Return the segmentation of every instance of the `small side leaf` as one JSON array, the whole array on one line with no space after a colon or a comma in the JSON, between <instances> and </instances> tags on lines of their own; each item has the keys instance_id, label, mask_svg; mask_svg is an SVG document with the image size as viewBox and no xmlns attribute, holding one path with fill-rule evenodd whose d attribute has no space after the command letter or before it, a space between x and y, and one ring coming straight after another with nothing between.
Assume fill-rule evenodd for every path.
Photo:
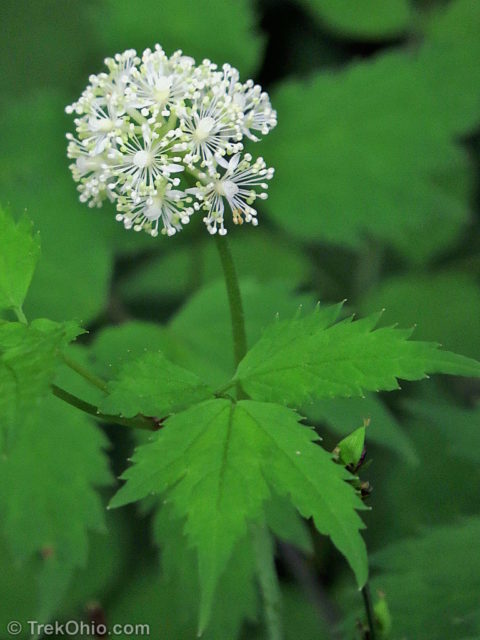
<instances>
[{"instance_id":1,"label":"small side leaf","mask_svg":"<svg viewBox=\"0 0 480 640\"><path fill-rule=\"evenodd\" d=\"M109 383L108 395L99 406L104 413L119 414L126 417L132 417L139 414L162 417L182 410L193 404L199 403L213 395L213 391L193 373L170 362L161 352L147 353L135 360L124 365L115 379Z\"/></svg>"}]
</instances>

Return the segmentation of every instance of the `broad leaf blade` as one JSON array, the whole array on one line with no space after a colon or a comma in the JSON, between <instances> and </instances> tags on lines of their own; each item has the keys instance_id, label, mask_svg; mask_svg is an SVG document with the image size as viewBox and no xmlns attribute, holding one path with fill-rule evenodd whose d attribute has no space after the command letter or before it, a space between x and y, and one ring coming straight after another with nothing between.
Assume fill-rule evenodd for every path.
<instances>
[{"instance_id":1,"label":"broad leaf blade","mask_svg":"<svg viewBox=\"0 0 480 640\"><path fill-rule=\"evenodd\" d=\"M13 219L4 209L0 207L0 309L21 308L28 290L40 253L40 242L38 233L34 235L31 224L25 216L17 224Z\"/></svg>"},{"instance_id":2,"label":"broad leaf blade","mask_svg":"<svg viewBox=\"0 0 480 640\"><path fill-rule=\"evenodd\" d=\"M200 628L204 628L209 619L215 589L236 545L248 532L248 523L265 522L265 504L273 494L287 497L304 517L313 517L319 531L329 536L346 557L354 570L359 584L364 584L367 572L365 548L358 532L363 523L354 511L363 507L353 488L345 482L350 476L341 466L335 464L330 455L313 442L318 438L312 430L299 425L297 414L283 407L250 401L232 403L224 398L205 402L172 417L151 443L138 449L133 459L134 465L121 476L127 481L110 503L116 507L144 498L152 493L162 495L164 500L171 505L176 517L186 518L184 532L197 551L201 589Z\"/></svg>"},{"instance_id":3,"label":"broad leaf blade","mask_svg":"<svg viewBox=\"0 0 480 640\"><path fill-rule=\"evenodd\" d=\"M359 532L364 526L355 509L365 509L362 503L351 486L345 482L350 476L343 468L332 461L331 455L317 444L318 437L314 430L299 424L299 416L294 412L278 405L246 400L240 402L238 411L243 413L243 423L250 421L255 428L257 440L263 444L263 472L269 483L279 494L287 496L303 517L308 518L312 517L316 527L322 534L330 536L336 547L343 553L353 570L359 586L363 586L367 578L368 566L365 546Z\"/></svg>"},{"instance_id":4,"label":"broad leaf blade","mask_svg":"<svg viewBox=\"0 0 480 640\"><path fill-rule=\"evenodd\" d=\"M140 448L133 459L136 464L125 472L126 483L112 500L111 506L115 507L140 499L153 492L162 494L169 490L168 499L179 517L188 516L184 532L198 551L200 581L202 586L202 602L200 610L200 622L203 627L208 619L217 582L229 559L235 543L247 534L247 519L255 520L261 516L261 504L270 494L260 469L260 454L256 447L255 438L241 426L239 427L234 405L229 400L210 400L172 417L153 443Z\"/></svg>"},{"instance_id":5,"label":"broad leaf blade","mask_svg":"<svg viewBox=\"0 0 480 640\"><path fill-rule=\"evenodd\" d=\"M395 390L399 388L398 379L417 380L427 377L428 372L480 377L480 362L439 349L439 344L410 341L411 331L390 327L375 329L379 316L375 315L358 321L343 321L326 328L320 322L316 328L311 317L276 324L269 327L240 364L234 379L241 383L246 392L255 399L299 406L306 402L322 398L362 396L365 391Z\"/></svg>"}]
</instances>

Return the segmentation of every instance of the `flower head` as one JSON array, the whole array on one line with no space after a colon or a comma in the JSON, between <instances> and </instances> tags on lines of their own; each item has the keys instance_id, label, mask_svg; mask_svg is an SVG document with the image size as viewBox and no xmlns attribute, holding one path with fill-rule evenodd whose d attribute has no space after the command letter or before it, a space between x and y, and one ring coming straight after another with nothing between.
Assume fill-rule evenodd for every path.
<instances>
[{"instance_id":1,"label":"flower head","mask_svg":"<svg viewBox=\"0 0 480 640\"><path fill-rule=\"evenodd\" d=\"M172 236L184 226L195 212L203 211L203 219L210 233L226 233L225 212L230 210L235 224L246 222L257 224L257 212L253 205L256 200L267 198L268 181L273 177L273 169L268 169L261 157L255 160L244 149L245 139L256 142L276 125L276 115L265 92L251 81L241 84L237 70L228 64L220 68L207 59L197 66L193 59L178 51L168 56L158 44L153 50L147 49L140 58L133 49L105 60L108 71L89 77L90 82L78 100L66 108L67 113L75 114L76 135L68 134L68 157L73 160L70 169L80 192L80 200L92 206L99 206L107 199L115 203L118 211L116 218L129 229L144 230L155 236L160 232Z\"/></svg>"}]
</instances>

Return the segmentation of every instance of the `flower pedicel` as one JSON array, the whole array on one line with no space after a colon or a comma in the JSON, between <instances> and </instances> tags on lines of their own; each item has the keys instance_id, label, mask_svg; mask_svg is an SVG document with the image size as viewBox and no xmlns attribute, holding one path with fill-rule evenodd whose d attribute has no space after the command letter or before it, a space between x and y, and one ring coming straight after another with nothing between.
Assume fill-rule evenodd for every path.
<instances>
[{"instance_id":1,"label":"flower pedicel","mask_svg":"<svg viewBox=\"0 0 480 640\"><path fill-rule=\"evenodd\" d=\"M128 229L145 230L155 237L160 232L171 236L181 229L195 212L203 211L203 219L210 233L226 234L225 209L230 208L234 224L257 223L256 198L267 198L268 181L274 174L261 157L254 160L249 153L244 153L244 138L256 142L276 125L276 112L272 109L268 94L250 80L241 84L237 69L226 64L221 69L207 59L198 65L179 50L169 57L158 44L153 51L147 48L140 59L133 49L105 60L108 71L89 77L90 83L76 102L66 108L67 113L75 113L76 136L68 134L68 157L75 161L70 166L74 178L79 184L80 200L92 207L101 205L105 199L115 202L118 212L116 217Z\"/></svg>"}]
</instances>

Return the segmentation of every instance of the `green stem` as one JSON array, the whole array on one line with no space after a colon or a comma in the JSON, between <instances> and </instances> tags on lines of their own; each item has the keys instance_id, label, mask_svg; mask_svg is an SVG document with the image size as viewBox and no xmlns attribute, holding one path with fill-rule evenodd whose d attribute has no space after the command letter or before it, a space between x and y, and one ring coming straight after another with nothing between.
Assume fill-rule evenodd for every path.
<instances>
[{"instance_id":1,"label":"green stem","mask_svg":"<svg viewBox=\"0 0 480 640\"><path fill-rule=\"evenodd\" d=\"M21 307L14 307L13 310L19 322L26 325L28 322L26 317Z\"/></svg>"},{"instance_id":2,"label":"green stem","mask_svg":"<svg viewBox=\"0 0 480 640\"><path fill-rule=\"evenodd\" d=\"M268 640L282 640L283 636L280 612L280 602L281 598L277 576L274 561L274 551L271 537L265 525L256 525L252 527L252 534L253 546L256 559L256 564L260 587L262 594L264 613Z\"/></svg>"},{"instance_id":3,"label":"green stem","mask_svg":"<svg viewBox=\"0 0 480 640\"><path fill-rule=\"evenodd\" d=\"M158 429L159 425L155 420L140 416L129 419L118 416L110 415L102 413L96 406L83 400L52 383L51 388L54 395L74 407L102 421L113 423L145 430L153 431Z\"/></svg>"},{"instance_id":4,"label":"green stem","mask_svg":"<svg viewBox=\"0 0 480 640\"><path fill-rule=\"evenodd\" d=\"M231 380L226 383L218 388L214 393L215 397L220 397L224 395L226 391L232 387L236 384L234 380Z\"/></svg>"},{"instance_id":5,"label":"green stem","mask_svg":"<svg viewBox=\"0 0 480 640\"><path fill-rule=\"evenodd\" d=\"M369 628L368 633L368 640L376 640L375 625L375 621L372 604L369 585L368 582L362 589L362 595L366 614L367 622Z\"/></svg>"},{"instance_id":6,"label":"green stem","mask_svg":"<svg viewBox=\"0 0 480 640\"><path fill-rule=\"evenodd\" d=\"M226 285L229 304L233 337L235 366L236 368L247 352L247 341L246 337L243 306L236 271L227 238L216 234L215 239L221 262Z\"/></svg>"},{"instance_id":7,"label":"green stem","mask_svg":"<svg viewBox=\"0 0 480 640\"><path fill-rule=\"evenodd\" d=\"M254 525L252 529L252 539L256 561L257 572L264 608L265 623L269 640L282 640L282 634L280 610L280 590L273 558L272 540L266 525ZM244 314L237 274L226 236L215 235L215 239L223 270L229 304L233 339L235 367L241 362L247 351L247 344ZM246 395L237 382L237 399L244 399ZM231 381L219 390L225 390L233 386Z\"/></svg>"},{"instance_id":8,"label":"green stem","mask_svg":"<svg viewBox=\"0 0 480 640\"><path fill-rule=\"evenodd\" d=\"M63 359L66 365L81 376L86 380L92 385L96 387L105 393L108 391L108 384L103 380L73 360L67 355L63 354Z\"/></svg>"}]
</instances>

